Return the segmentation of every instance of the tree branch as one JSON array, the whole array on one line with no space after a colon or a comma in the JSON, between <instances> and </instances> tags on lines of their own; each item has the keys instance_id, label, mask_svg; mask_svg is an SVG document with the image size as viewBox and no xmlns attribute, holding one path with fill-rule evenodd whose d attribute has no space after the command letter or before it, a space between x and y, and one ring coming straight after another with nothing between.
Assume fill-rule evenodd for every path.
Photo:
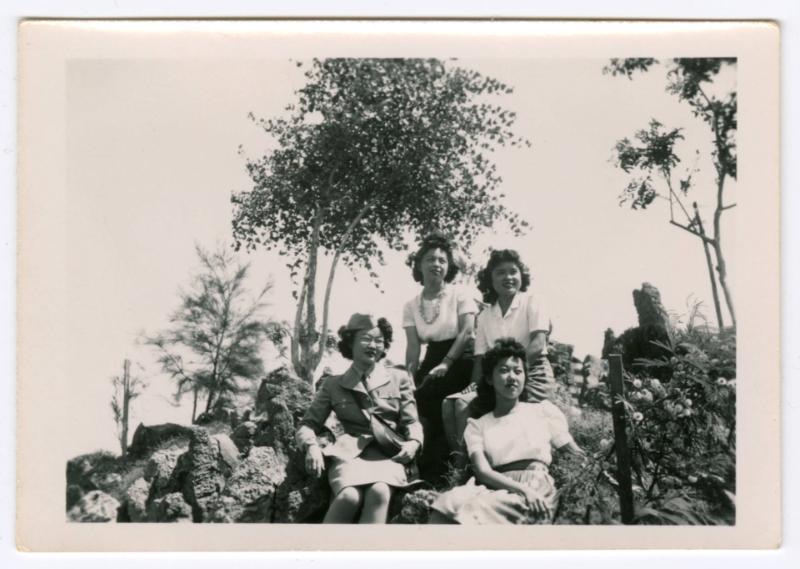
<instances>
[{"instance_id":1,"label":"tree branch","mask_svg":"<svg viewBox=\"0 0 800 569\"><path fill-rule=\"evenodd\" d=\"M693 229L688 226L686 226L672 220L670 220L669 223L686 231L713 246L714 244L714 239L707 237L705 237Z\"/></svg>"}]
</instances>

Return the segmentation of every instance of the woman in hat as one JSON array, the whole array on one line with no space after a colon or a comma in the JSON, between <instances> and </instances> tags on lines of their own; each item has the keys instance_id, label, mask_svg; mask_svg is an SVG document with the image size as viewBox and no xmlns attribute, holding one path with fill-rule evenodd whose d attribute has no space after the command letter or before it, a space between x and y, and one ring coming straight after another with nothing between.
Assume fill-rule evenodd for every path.
<instances>
[{"instance_id":1,"label":"woman in hat","mask_svg":"<svg viewBox=\"0 0 800 569\"><path fill-rule=\"evenodd\" d=\"M393 488L406 486L416 481L411 465L423 442L423 433L418 418L411 381L406 372L385 367L380 362L392 340L392 328L386 319L364 314L354 314L346 325L339 329L339 351L353 363L344 374L327 377L319 388L298 429L296 442L305 450L306 469L318 476L327 468L333 499L324 519L324 523L353 523L358 515L358 523L386 523ZM321 449L316 436L332 410L346 432L333 444Z\"/></svg>"},{"instance_id":2,"label":"woman in hat","mask_svg":"<svg viewBox=\"0 0 800 569\"><path fill-rule=\"evenodd\" d=\"M526 381L526 349L511 337L499 340L481 359L482 376L477 389L476 408L483 414L477 419L469 419L464 437L474 476L467 483L442 494L434 503L430 523L488 524L493 523L545 523L551 520L556 504L556 490L549 469L553 447L582 456L584 451L572 440L564 414L548 400L531 403L520 402Z\"/></svg>"},{"instance_id":3,"label":"woman in hat","mask_svg":"<svg viewBox=\"0 0 800 569\"><path fill-rule=\"evenodd\" d=\"M418 249L408 260L414 280L422 285L421 291L405 304L403 310L403 326L407 336L406 367L413 375L416 387L416 398L420 416L425 432L426 444L419 462L423 478L433 482L446 472L448 449L442 425L442 402L447 396L461 391L470 383L472 368L472 355L471 342L477 306L472 297L463 290L452 283L459 270L454 257L454 245L442 233L432 233L423 239ZM426 345L425 356L420 364L421 345Z\"/></svg>"}]
</instances>

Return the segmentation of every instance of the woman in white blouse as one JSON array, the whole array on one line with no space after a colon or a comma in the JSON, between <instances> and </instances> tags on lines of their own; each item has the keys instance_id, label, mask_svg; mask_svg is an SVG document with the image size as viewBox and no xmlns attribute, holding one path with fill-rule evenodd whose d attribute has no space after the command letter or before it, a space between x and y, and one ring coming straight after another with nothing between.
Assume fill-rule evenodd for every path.
<instances>
[{"instance_id":1,"label":"woman in white blouse","mask_svg":"<svg viewBox=\"0 0 800 569\"><path fill-rule=\"evenodd\" d=\"M551 448L563 449L574 454L583 455L583 451L572 439L563 413L550 401L531 403L519 402L526 380L526 352L521 344L509 338L500 340L482 357L482 377L478 387L477 406L487 412L476 419L469 419L464 437L474 476L467 483L442 494L434 503L430 523L488 524L497 523L545 523L551 520L556 504L556 489L548 468L552 459Z\"/></svg>"},{"instance_id":2,"label":"woman in white blouse","mask_svg":"<svg viewBox=\"0 0 800 569\"><path fill-rule=\"evenodd\" d=\"M472 375L473 386L479 384L482 370L481 359L486 351L500 338L512 338L522 345L526 356L527 376L521 397L522 401L535 402L551 399L555 386L554 374L547 356L547 349L550 319L539 296L528 292L531 282L530 271L516 251L508 249L492 251L486 265L478 274L478 289L483 295L483 300L488 306L482 310L477 318L474 349L475 354ZM461 449L461 435L464 431L467 419L475 414L470 408L470 403L474 398L474 393L465 393L449 399L445 402L445 421L448 427L450 443L453 450Z\"/></svg>"},{"instance_id":3,"label":"woman in white blouse","mask_svg":"<svg viewBox=\"0 0 800 569\"><path fill-rule=\"evenodd\" d=\"M452 282L459 270L454 258L452 242L441 234L435 233L425 237L416 252L409 258L414 280L422 284L422 291L403 306L403 326L407 335L406 368L413 375L417 389L415 393L419 415L425 431L425 443L419 464L422 477L433 482L446 472L448 451L442 425L442 401L449 395L461 391L469 384L472 370L471 342L477 306L473 299ZM421 347L427 345L424 358L420 363Z\"/></svg>"}]
</instances>

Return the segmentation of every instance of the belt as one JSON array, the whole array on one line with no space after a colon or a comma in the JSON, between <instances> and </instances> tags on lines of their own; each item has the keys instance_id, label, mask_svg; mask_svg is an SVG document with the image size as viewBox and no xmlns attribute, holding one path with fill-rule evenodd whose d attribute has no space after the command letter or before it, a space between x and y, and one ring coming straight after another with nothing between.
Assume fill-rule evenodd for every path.
<instances>
[{"instance_id":1,"label":"belt","mask_svg":"<svg viewBox=\"0 0 800 569\"><path fill-rule=\"evenodd\" d=\"M523 459L500 465L494 467L494 470L501 473L505 472L514 471L535 470L543 467L545 470L549 470L549 465L538 459Z\"/></svg>"}]
</instances>

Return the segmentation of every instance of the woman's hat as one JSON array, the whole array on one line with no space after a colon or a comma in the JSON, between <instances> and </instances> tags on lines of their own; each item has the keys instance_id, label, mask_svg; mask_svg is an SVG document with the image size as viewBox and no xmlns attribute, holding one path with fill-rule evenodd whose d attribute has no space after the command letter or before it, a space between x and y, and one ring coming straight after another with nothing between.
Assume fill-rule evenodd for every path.
<instances>
[{"instance_id":1,"label":"woman's hat","mask_svg":"<svg viewBox=\"0 0 800 569\"><path fill-rule=\"evenodd\" d=\"M378 326L377 319L371 314L354 313L350 318L344 329L352 331L365 330L370 330L375 328Z\"/></svg>"}]
</instances>

